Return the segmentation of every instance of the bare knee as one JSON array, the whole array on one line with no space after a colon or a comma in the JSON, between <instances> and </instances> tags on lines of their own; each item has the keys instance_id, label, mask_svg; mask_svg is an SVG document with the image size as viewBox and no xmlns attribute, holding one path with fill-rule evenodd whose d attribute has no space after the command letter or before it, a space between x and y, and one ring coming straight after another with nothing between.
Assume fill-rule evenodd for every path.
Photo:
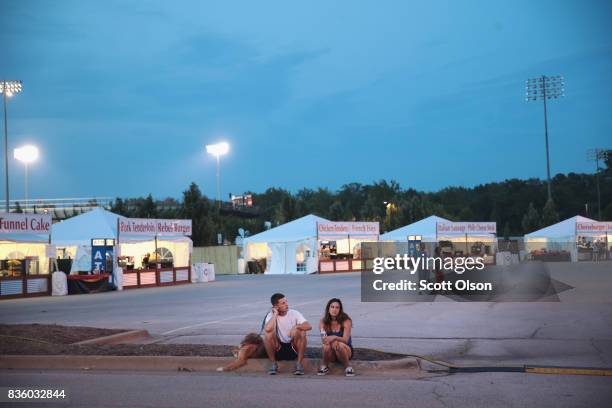
<instances>
[{"instance_id":1,"label":"bare knee","mask_svg":"<svg viewBox=\"0 0 612 408\"><path fill-rule=\"evenodd\" d=\"M274 333L265 333L264 336L264 343L268 345L276 346L277 345L277 341L276 337Z\"/></svg>"}]
</instances>

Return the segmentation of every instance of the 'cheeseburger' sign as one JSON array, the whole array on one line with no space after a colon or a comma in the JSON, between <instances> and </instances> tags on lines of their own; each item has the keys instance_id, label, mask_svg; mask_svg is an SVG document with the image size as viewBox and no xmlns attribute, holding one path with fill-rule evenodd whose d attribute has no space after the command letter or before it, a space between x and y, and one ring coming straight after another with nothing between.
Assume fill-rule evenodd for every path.
<instances>
[{"instance_id":1,"label":"'cheeseburger' sign","mask_svg":"<svg viewBox=\"0 0 612 408\"><path fill-rule=\"evenodd\" d=\"M23 214L4 213L0 215L0 234L50 234L51 230L52 220L51 215Z\"/></svg>"}]
</instances>

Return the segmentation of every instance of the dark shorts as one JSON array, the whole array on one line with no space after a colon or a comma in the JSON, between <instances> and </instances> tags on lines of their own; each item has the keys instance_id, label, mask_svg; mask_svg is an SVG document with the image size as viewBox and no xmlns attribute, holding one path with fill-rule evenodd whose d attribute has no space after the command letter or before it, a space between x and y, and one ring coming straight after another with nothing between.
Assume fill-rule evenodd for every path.
<instances>
[{"instance_id":1,"label":"dark shorts","mask_svg":"<svg viewBox=\"0 0 612 408\"><path fill-rule=\"evenodd\" d=\"M292 345L292 343L287 343L279 342L280 346L280 348L275 354L275 359L278 361L289 360L293 360L297 359L298 355L296 351L294 349Z\"/></svg>"}]
</instances>

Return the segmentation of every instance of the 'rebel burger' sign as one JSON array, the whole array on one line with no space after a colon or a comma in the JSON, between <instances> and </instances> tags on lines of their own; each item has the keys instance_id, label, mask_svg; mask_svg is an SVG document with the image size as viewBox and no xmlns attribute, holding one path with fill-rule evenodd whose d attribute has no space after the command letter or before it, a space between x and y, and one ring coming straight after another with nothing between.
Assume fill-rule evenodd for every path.
<instances>
[{"instance_id":1,"label":"'rebel burger' sign","mask_svg":"<svg viewBox=\"0 0 612 408\"><path fill-rule=\"evenodd\" d=\"M50 215L42 214L30 214L8 213L0 213L0 234L51 234L52 217Z\"/></svg>"},{"instance_id":2,"label":"'rebel burger' sign","mask_svg":"<svg viewBox=\"0 0 612 408\"><path fill-rule=\"evenodd\" d=\"M188 219L145 219L120 217L118 222L119 234L124 235L139 235L150 236L154 235L163 236L192 236L192 220Z\"/></svg>"}]
</instances>

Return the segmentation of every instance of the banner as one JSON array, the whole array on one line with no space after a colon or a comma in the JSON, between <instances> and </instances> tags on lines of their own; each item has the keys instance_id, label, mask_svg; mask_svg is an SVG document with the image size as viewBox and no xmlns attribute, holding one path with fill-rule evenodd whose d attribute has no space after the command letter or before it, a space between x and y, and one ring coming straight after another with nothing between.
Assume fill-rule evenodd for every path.
<instances>
[{"instance_id":1,"label":"banner","mask_svg":"<svg viewBox=\"0 0 612 408\"><path fill-rule=\"evenodd\" d=\"M119 217L119 229L118 234L123 235L154 236L192 236L192 220L162 219L146 219Z\"/></svg>"},{"instance_id":2,"label":"banner","mask_svg":"<svg viewBox=\"0 0 612 408\"><path fill-rule=\"evenodd\" d=\"M496 222L437 222L436 225L438 235L451 234L496 234Z\"/></svg>"},{"instance_id":3,"label":"banner","mask_svg":"<svg viewBox=\"0 0 612 408\"><path fill-rule=\"evenodd\" d=\"M317 224L318 236L322 237L331 236L379 236L379 222L319 222Z\"/></svg>"},{"instance_id":4,"label":"banner","mask_svg":"<svg viewBox=\"0 0 612 408\"><path fill-rule=\"evenodd\" d=\"M576 233L601 233L612 232L612 222L576 222Z\"/></svg>"},{"instance_id":5,"label":"banner","mask_svg":"<svg viewBox=\"0 0 612 408\"><path fill-rule=\"evenodd\" d=\"M51 215L43 214L29 214L7 213L0 213L0 234L50 234L51 232L52 219Z\"/></svg>"}]
</instances>

